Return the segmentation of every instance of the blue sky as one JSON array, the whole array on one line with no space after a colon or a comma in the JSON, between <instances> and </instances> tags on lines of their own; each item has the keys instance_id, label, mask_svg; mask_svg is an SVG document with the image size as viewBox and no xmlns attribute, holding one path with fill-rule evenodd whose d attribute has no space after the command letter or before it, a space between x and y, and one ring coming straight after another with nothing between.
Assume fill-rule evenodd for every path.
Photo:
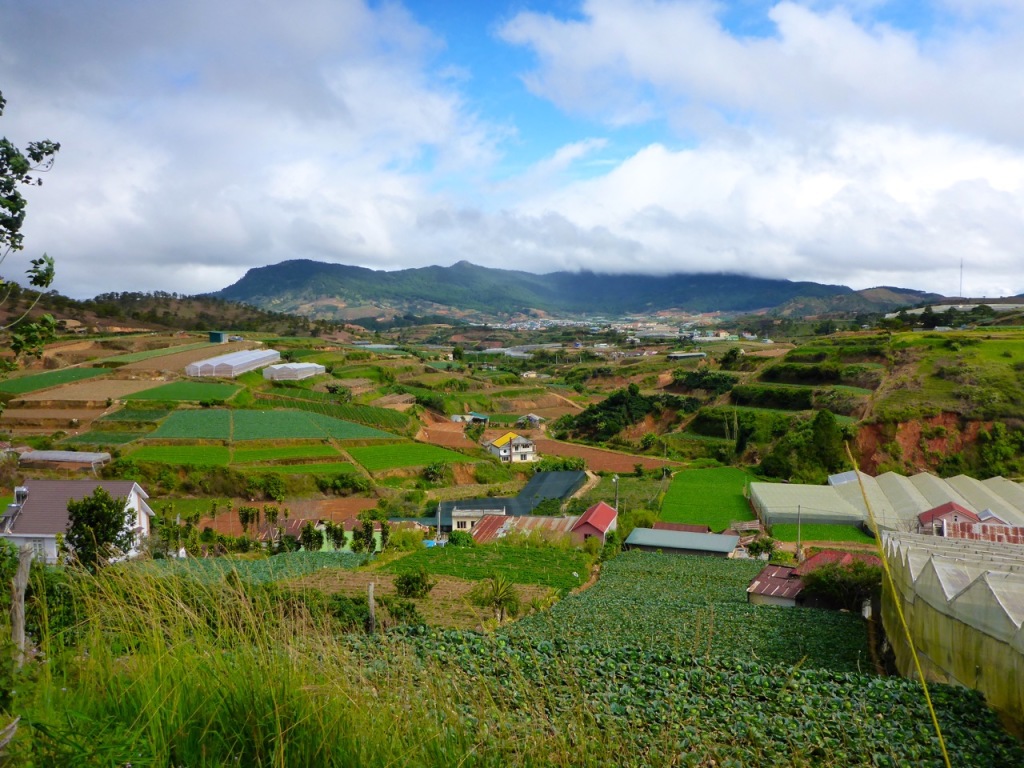
<instances>
[{"instance_id":1,"label":"blue sky","mask_svg":"<svg viewBox=\"0 0 1024 768\"><path fill-rule=\"evenodd\" d=\"M56 166L30 198L25 251L4 265L11 276L42 250L58 259L58 289L79 298L113 290L208 291L230 284L251 267L300 257L386 269L469 262L542 273L559 269L650 273L723 271L866 287L891 284L956 294L962 258L965 294L991 297L1024 292L1024 0L797 2L661 0L602 0L534 2L367 2L360 0L0 0L0 87L9 103L0 131L20 144L46 136L64 144Z\"/></svg>"}]
</instances>

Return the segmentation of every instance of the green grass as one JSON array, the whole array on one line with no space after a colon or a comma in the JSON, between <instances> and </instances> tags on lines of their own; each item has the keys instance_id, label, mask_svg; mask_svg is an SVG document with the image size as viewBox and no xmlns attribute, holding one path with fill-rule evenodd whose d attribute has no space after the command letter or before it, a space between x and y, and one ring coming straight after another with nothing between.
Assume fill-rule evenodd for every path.
<instances>
[{"instance_id":1,"label":"green grass","mask_svg":"<svg viewBox=\"0 0 1024 768\"><path fill-rule=\"evenodd\" d=\"M714 531L719 532L727 528L732 521L743 521L756 519L744 495L745 485L751 478L745 471L730 467L681 471L675 475L663 502L660 519L669 522L692 524L706 524Z\"/></svg>"},{"instance_id":2,"label":"green grass","mask_svg":"<svg viewBox=\"0 0 1024 768\"><path fill-rule=\"evenodd\" d=\"M325 568L352 569L364 563L367 555L333 551L311 552L300 551L271 557L253 559L225 557L209 558L190 558L184 561L174 560L153 560L139 564L141 569L157 573L191 577L203 582L217 582L233 571L243 581L249 584L267 584L296 578L320 571Z\"/></svg>"},{"instance_id":3,"label":"green grass","mask_svg":"<svg viewBox=\"0 0 1024 768\"><path fill-rule=\"evenodd\" d=\"M565 590L574 588L588 577L587 555L577 550L564 550L553 547L530 548L499 543L470 547L444 547L424 548L384 566L383 570L396 574L413 573L423 566L430 574L451 576L471 580L480 580L499 574L518 584L535 584ZM572 576L573 572L579 573L579 578Z\"/></svg>"},{"instance_id":4,"label":"green grass","mask_svg":"<svg viewBox=\"0 0 1024 768\"><path fill-rule=\"evenodd\" d=\"M313 445L283 446L260 448L236 448L232 455L232 464L253 464L289 460L297 460L328 457L339 457L338 451L329 445L317 444Z\"/></svg>"},{"instance_id":5,"label":"green grass","mask_svg":"<svg viewBox=\"0 0 1024 768\"><path fill-rule=\"evenodd\" d=\"M460 453L435 446L417 443L397 443L388 445L355 447L347 449L354 460L371 472L400 468L425 466L437 462L470 462L476 460Z\"/></svg>"},{"instance_id":6,"label":"green grass","mask_svg":"<svg viewBox=\"0 0 1024 768\"><path fill-rule=\"evenodd\" d=\"M147 400L168 402L179 401L227 401L242 388L235 385L221 383L182 381L160 386L130 395L127 399L135 401L143 401Z\"/></svg>"},{"instance_id":7,"label":"green grass","mask_svg":"<svg viewBox=\"0 0 1024 768\"><path fill-rule=\"evenodd\" d=\"M129 458L139 461L177 465L218 466L228 466L230 458L230 453L228 447L220 446L189 445L191 446L144 446L129 454Z\"/></svg>"},{"instance_id":8,"label":"green grass","mask_svg":"<svg viewBox=\"0 0 1024 768\"><path fill-rule=\"evenodd\" d=\"M875 539L856 526L850 525L812 524L802 523L800 527L800 538L802 542L813 541L840 542L849 542L875 544ZM797 542L797 524L793 524L777 524L772 526L771 535L778 540L786 542Z\"/></svg>"},{"instance_id":9,"label":"green grass","mask_svg":"<svg viewBox=\"0 0 1024 768\"><path fill-rule=\"evenodd\" d=\"M201 409L197 410L179 410L172 413L150 437L161 439L206 439L227 440L231 439L231 411L223 409Z\"/></svg>"},{"instance_id":10,"label":"green grass","mask_svg":"<svg viewBox=\"0 0 1024 768\"><path fill-rule=\"evenodd\" d=\"M93 368L66 368L53 371L0 381L0 392L16 395L25 394L61 385L109 374L109 370Z\"/></svg>"}]
</instances>

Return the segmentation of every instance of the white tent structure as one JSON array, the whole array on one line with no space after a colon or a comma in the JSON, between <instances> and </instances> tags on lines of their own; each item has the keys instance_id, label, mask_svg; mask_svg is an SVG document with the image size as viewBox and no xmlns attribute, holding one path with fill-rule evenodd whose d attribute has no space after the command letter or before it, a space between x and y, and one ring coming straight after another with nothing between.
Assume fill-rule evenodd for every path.
<instances>
[{"instance_id":1,"label":"white tent structure","mask_svg":"<svg viewBox=\"0 0 1024 768\"><path fill-rule=\"evenodd\" d=\"M286 363L271 365L263 370L264 379L279 381L306 379L326 372L325 366L314 363Z\"/></svg>"},{"instance_id":2,"label":"white tent structure","mask_svg":"<svg viewBox=\"0 0 1024 768\"><path fill-rule=\"evenodd\" d=\"M199 377L213 377L232 378L249 371L255 370L280 360L280 354L277 350L263 349L243 350L199 361L186 366L185 370L186 376Z\"/></svg>"}]
</instances>

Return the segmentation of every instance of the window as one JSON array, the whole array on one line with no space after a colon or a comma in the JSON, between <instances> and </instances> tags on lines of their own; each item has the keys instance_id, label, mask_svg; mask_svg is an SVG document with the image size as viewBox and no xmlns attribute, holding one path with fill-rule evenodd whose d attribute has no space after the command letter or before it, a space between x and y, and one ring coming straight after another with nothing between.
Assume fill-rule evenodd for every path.
<instances>
[{"instance_id":1,"label":"window","mask_svg":"<svg viewBox=\"0 0 1024 768\"><path fill-rule=\"evenodd\" d=\"M33 558L44 562L46 558L45 539L32 539L30 543L33 550Z\"/></svg>"},{"instance_id":2,"label":"window","mask_svg":"<svg viewBox=\"0 0 1024 768\"><path fill-rule=\"evenodd\" d=\"M456 522L456 528L461 530L465 530L466 528L466 522L465 520L461 520Z\"/></svg>"}]
</instances>

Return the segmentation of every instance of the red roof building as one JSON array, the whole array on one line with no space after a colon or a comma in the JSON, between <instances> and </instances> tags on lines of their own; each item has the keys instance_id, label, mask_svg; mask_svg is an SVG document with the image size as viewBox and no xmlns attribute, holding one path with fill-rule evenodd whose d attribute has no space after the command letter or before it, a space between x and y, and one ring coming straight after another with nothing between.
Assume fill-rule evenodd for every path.
<instances>
[{"instance_id":1,"label":"red roof building","mask_svg":"<svg viewBox=\"0 0 1024 768\"><path fill-rule=\"evenodd\" d=\"M581 542L592 537L597 537L604 544L609 531L615 530L617 526L617 510L613 507L602 501L589 508L583 513L572 527L571 533Z\"/></svg>"},{"instance_id":2,"label":"red roof building","mask_svg":"<svg viewBox=\"0 0 1024 768\"><path fill-rule=\"evenodd\" d=\"M656 530L668 530L681 532L700 533L711 533L710 527L706 525L702 525L675 523L656 521L652 527Z\"/></svg>"}]
</instances>

